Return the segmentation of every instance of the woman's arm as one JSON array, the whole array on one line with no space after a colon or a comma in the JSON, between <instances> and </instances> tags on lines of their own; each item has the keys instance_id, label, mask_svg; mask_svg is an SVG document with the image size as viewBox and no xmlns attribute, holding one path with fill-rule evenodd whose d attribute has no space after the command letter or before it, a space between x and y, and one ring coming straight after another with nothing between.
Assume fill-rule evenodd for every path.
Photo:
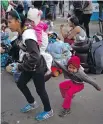
<instances>
[{"instance_id":1,"label":"woman's arm","mask_svg":"<svg viewBox=\"0 0 103 124\"><path fill-rule=\"evenodd\" d=\"M66 38L68 36L65 32L64 34L63 28L63 25L61 25L60 28L60 33L61 33L63 38Z\"/></svg>"},{"instance_id":2,"label":"woman's arm","mask_svg":"<svg viewBox=\"0 0 103 124\"><path fill-rule=\"evenodd\" d=\"M80 27L76 27L70 32L72 33L68 34L67 38L69 39L73 39L79 32L80 34Z\"/></svg>"}]
</instances>

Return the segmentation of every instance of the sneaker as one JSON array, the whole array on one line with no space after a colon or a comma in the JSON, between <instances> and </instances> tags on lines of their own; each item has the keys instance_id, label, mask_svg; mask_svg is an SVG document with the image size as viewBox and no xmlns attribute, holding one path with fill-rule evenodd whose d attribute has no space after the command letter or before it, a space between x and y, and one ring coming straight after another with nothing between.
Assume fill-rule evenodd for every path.
<instances>
[{"instance_id":1,"label":"sneaker","mask_svg":"<svg viewBox=\"0 0 103 124\"><path fill-rule=\"evenodd\" d=\"M39 105L38 105L36 101L35 100L34 104L28 104L24 107L20 109L22 110L19 110L24 113L26 113L27 112L35 109L38 108Z\"/></svg>"},{"instance_id":2,"label":"sneaker","mask_svg":"<svg viewBox=\"0 0 103 124\"><path fill-rule=\"evenodd\" d=\"M45 111L38 114L35 119L39 121L45 120L53 116L53 110L52 110L48 112L45 112Z\"/></svg>"},{"instance_id":3,"label":"sneaker","mask_svg":"<svg viewBox=\"0 0 103 124\"><path fill-rule=\"evenodd\" d=\"M71 110L69 109L62 109L59 114L60 117L63 117L71 113Z\"/></svg>"}]
</instances>

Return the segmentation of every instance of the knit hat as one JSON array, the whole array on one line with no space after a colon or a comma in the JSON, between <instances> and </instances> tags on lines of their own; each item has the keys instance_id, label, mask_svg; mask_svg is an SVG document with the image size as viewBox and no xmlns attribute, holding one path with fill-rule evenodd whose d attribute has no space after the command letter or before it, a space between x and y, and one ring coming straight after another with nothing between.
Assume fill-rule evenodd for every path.
<instances>
[{"instance_id":1,"label":"knit hat","mask_svg":"<svg viewBox=\"0 0 103 124\"><path fill-rule=\"evenodd\" d=\"M75 56L73 56L73 58L72 56L68 62L68 65L72 64L74 66L78 69L80 68L80 61L79 57Z\"/></svg>"},{"instance_id":2,"label":"knit hat","mask_svg":"<svg viewBox=\"0 0 103 124\"><path fill-rule=\"evenodd\" d=\"M28 19L34 22L35 24L36 27L39 23L41 19L42 11L35 8L30 8L27 15L27 19Z\"/></svg>"}]
</instances>

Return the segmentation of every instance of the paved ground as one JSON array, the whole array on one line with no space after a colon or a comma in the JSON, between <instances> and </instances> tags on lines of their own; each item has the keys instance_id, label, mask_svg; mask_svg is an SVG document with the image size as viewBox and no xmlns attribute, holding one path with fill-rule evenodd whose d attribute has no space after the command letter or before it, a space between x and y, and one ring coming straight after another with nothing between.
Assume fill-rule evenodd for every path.
<instances>
[{"instance_id":1,"label":"paved ground","mask_svg":"<svg viewBox=\"0 0 103 124\"><path fill-rule=\"evenodd\" d=\"M58 86L59 82L63 81L63 77L62 75L58 77L50 79L47 83L46 81L46 88L48 92L49 97L51 102L51 105L54 110L54 116L48 120L46 121L41 122L41 124L85 124L103 124L103 90L101 91L101 92L96 91L93 87L87 84L85 84L85 88L84 91L81 92L76 95L72 102L72 113L66 117L64 118L59 118L58 115L58 111L60 110L63 99L61 97ZM26 104L26 100L25 99L17 88L11 75L7 74L4 70L1 75L1 106L2 104L1 112L2 112L1 116L2 124L36 124L40 122L35 121L34 118L35 115L42 110L42 105L40 99L36 93L32 80L28 85L30 89L34 95L40 107L34 111L24 114L20 113L19 109L24 105ZM103 89L103 80L103 75L89 75L92 76L101 87ZM92 33L90 34L94 34L98 30L98 26L97 23L92 23L90 26ZM57 22L55 22L55 26L57 32L58 31L60 23L64 21L60 20Z\"/></svg>"}]
</instances>

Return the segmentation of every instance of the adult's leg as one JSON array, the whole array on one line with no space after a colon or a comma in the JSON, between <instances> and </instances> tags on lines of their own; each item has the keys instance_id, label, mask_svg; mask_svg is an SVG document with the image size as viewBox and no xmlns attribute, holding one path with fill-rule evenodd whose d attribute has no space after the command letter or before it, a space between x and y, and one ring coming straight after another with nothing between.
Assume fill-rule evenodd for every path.
<instances>
[{"instance_id":1,"label":"adult's leg","mask_svg":"<svg viewBox=\"0 0 103 124\"><path fill-rule=\"evenodd\" d=\"M56 20L56 5L54 5L54 20Z\"/></svg>"},{"instance_id":2,"label":"adult's leg","mask_svg":"<svg viewBox=\"0 0 103 124\"><path fill-rule=\"evenodd\" d=\"M70 88L66 93L64 101L62 107L65 109L70 109L71 105L71 101L74 94L78 92L79 92L84 89L84 84L75 84L71 81L68 83L70 84Z\"/></svg>"},{"instance_id":3,"label":"adult's leg","mask_svg":"<svg viewBox=\"0 0 103 124\"><path fill-rule=\"evenodd\" d=\"M36 90L41 99L42 102L44 106L44 111L48 112L49 110L50 112L51 108L48 96L45 88L44 75L43 73L39 73L33 72L33 78L32 76L36 89Z\"/></svg>"},{"instance_id":4,"label":"adult's leg","mask_svg":"<svg viewBox=\"0 0 103 124\"><path fill-rule=\"evenodd\" d=\"M99 18L102 18L103 8L103 4L99 4Z\"/></svg>"},{"instance_id":5,"label":"adult's leg","mask_svg":"<svg viewBox=\"0 0 103 124\"><path fill-rule=\"evenodd\" d=\"M90 36L89 31L89 27L90 19L92 14L84 14L83 19L84 19L83 23L84 21L84 27L86 31L87 36L89 39Z\"/></svg>"},{"instance_id":6,"label":"adult's leg","mask_svg":"<svg viewBox=\"0 0 103 124\"><path fill-rule=\"evenodd\" d=\"M82 27L84 23L84 18L83 20L84 14L82 14L81 17L80 21L79 19L79 23Z\"/></svg>"},{"instance_id":7,"label":"adult's leg","mask_svg":"<svg viewBox=\"0 0 103 124\"><path fill-rule=\"evenodd\" d=\"M80 24L82 20L82 15L83 15L82 11L78 10L74 10L74 13L77 18L78 18L79 22Z\"/></svg>"},{"instance_id":8,"label":"adult's leg","mask_svg":"<svg viewBox=\"0 0 103 124\"><path fill-rule=\"evenodd\" d=\"M46 7L44 6L42 6L42 12L43 10L42 19L45 19L46 9Z\"/></svg>"},{"instance_id":9,"label":"adult's leg","mask_svg":"<svg viewBox=\"0 0 103 124\"><path fill-rule=\"evenodd\" d=\"M17 83L17 86L19 89L23 94L28 102L29 103L31 104L34 103L34 99L30 92L30 91L27 86L27 84L30 80L32 76L32 72L22 72L19 79Z\"/></svg>"}]
</instances>

